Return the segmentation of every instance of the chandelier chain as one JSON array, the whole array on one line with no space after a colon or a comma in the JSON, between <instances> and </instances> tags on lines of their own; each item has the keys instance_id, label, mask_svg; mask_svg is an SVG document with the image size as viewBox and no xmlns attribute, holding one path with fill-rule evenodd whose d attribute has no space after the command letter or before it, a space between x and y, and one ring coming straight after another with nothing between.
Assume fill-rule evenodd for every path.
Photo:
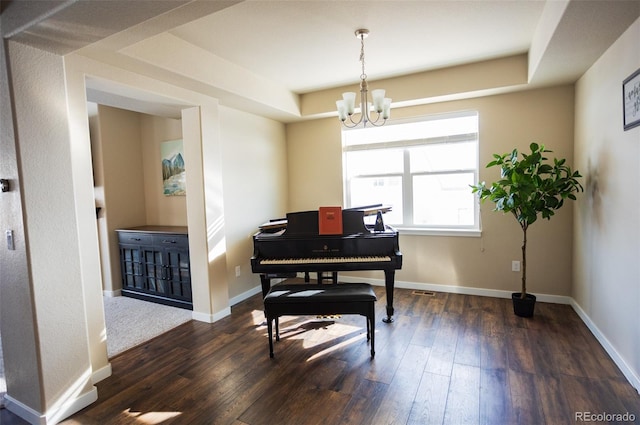
<instances>
[{"instance_id":1,"label":"chandelier chain","mask_svg":"<svg viewBox=\"0 0 640 425\"><path fill-rule=\"evenodd\" d=\"M364 42L364 36L360 35L361 43L361 47L360 58L362 70L361 77L360 75L361 80L366 80L367 76L365 72L365 63Z\"/></svg>"}]
</instances>

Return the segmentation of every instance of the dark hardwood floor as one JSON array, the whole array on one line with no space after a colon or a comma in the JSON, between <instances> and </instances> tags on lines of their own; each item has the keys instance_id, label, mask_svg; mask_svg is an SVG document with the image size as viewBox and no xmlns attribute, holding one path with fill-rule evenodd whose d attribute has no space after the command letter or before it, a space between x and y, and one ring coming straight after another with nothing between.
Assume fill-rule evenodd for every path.
<instances>
[{"instance_id":1,"label":"dark hardwood floor","mask_svg":"<svg viewBox=\"0 0 640 425\"><path fill-rule=\"evenodd\" d=\"M628 382L569 305L537 303L534 319L517 318L512 312L511 300L455 294L415 295L412 290L395 289L395 323L384 324L385 289L377 286L376 357L371 360L366 337L365 317L345 316L335 319L318 319L314 317L289 317L281 319L281 341L275 344L275 358L270 360L261 298L257 295L233 308L232 315L213 324L192 321L112 359L113 375L98 384L99 401L61 423L65 424L270 424L490 424L581 424L580 412L635 415L635 421L640 424L640 395ZM5 411L0 422L13 425L23 423Z\"/></svg>"}]
</instances>

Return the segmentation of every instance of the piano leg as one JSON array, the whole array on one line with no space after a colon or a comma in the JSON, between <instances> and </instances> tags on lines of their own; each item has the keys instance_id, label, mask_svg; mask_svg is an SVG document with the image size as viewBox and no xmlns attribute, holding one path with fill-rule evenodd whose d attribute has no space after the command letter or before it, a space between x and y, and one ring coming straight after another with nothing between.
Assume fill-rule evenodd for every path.
<instances>
[{"instance_id":1,"label":"piano leg","mask_svg":"<svg viewBox=\"0 0 640 425\"><path fill-rule=\"evenodd\" d=\"M395 269L388 269L384 270L385 276L385 281L387 304L386 308L387 318L383 318L383 322L387 323L391 323L395 320L393 318L394 310L393 303L394 287Z\"/></svg>"},{"instance_id":2,"label":"piano leg","mask_svg":"<svg viewBox=\"0 0 640 425\"><path fill-rule=\"evenodd\" d=\"M263 299L265 298L271 287L270 281L271 281L270 277L266 274L260 274L261 283L262 289Z\"/></svg>"}]
</instances>

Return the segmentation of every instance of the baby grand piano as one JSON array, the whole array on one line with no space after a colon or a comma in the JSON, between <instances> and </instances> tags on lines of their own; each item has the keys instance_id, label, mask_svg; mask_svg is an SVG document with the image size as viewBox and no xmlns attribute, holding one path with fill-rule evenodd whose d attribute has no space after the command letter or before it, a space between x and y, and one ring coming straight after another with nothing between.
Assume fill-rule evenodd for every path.
<instances>
[{"instance_id":1,"label":"baby grand piano","mask_svg":"<svg viewBox=\"0 0 640 425\"><path fill-rule=\"evenodd\" d=\"M285 220L273 221L262 226L259 232L253 236L254 254L251 259L252 272L260 273L263 297L270 291L271 279L286 274L300 272L330 272L368 270L384 270L387 304L386 308L387 316L383 321L389 323L393 321L393 299L395 270L402 268L402 255L399 250L398 233L395 229L382 223L381 205L342 210L342 234L319 234L319 211L309 211L288 213ZM365 224L365 215L377 214L376 225Z\"/></svg>"}]
</instances>

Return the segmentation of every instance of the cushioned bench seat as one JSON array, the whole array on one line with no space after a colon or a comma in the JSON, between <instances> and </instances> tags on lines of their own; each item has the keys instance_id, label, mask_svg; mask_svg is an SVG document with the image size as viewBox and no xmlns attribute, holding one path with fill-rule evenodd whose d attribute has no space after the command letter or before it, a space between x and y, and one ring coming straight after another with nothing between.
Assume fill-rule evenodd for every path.
<instances>
[{"instance_id":1,"label":"cushioned bench seat","mask_svg":"<svg viewBox=\"0 0 640 425\"><path fill-rule=\"evenodd\" d=\"M279 340L279 328L278 317L286 315L319 315L342 314L357 314L365 316L367 320L367 338L370 342L371 352L371 357L375 356L374 343L375 304L377 298L370 284L363 283L338 283L336 284L284 284L274 285L264 298L264 305L268 328L270 357L274 357L273 348L273 327L272 323L275 319L276 333L276 340Z\"/></svg>"}]
</instances>

